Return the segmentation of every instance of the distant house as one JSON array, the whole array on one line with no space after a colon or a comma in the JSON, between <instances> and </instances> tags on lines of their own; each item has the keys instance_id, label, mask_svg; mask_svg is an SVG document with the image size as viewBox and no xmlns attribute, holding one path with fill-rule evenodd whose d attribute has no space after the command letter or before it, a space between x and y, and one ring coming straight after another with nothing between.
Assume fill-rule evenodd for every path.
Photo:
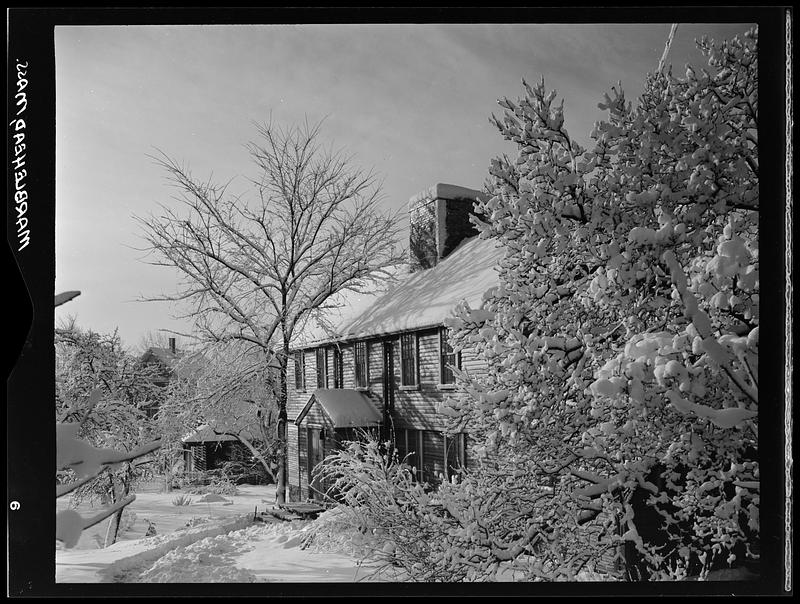
<instances>
[{"instance_id":1,"label":"distant house","mask_svg":"<svg viewBox=\"0 0 800 604\"><path fill-rule=\"evenodd\" d=\"M259 427L247 423L246 416L238 416L233 413L234 407L228 407L226 413L219 414L216 423L199 425L182 438L182 451L183 471L188 474L220 469L228 462L241 462L252 467L257 465L252 450L242 442L242 438L256 448L262 445L264 436L259 434ZM181 377L191 379L194 372L204 367L208 359L201 353L195 353L185 359L182 364L174 368L172 378L177 371ZM267 367L273 384L277 382L280 365L272 358ZM245 472L244 477L260 481L266 478L261 472L255 470L249 474ZM237 473L241 474L243 468L239 468Z\"/></svg>"},{"instance_id":2,"label":"distant house","mask_svg":"<svg viewBox=\"0 0 800 604\"><path fill-rule=\"evenodd\" d=\"M176 350L176 338L170 337L168 341L168 348L150 346L139 358L139 364L154 366L156 375L152 382L163 388L167 386L174 376L177 362L184 356L184 352ZM157 403L145 408L148 418L153 418L158 410Z\"/></svg>"},{"instance_id":3,"label":"distant house","mask_svg":"<svg viewBox=\"0 0 800 604\"><path fill-rule=\"evenodd\" d=\"M184 468L184 472L201 472L221 468L226 462L249 461L253 454L240 442L238 438L230 434L220 433L207 425L202 425L182 439ZM255 440L250 434L244 433L243 436L252 442Z\"/></svg>"},{"instance_id":4,"label":"distant house","mask_svg":"<svg viewBox=\"0 0 800 604\"><path fill-rule=\"evenodd\" d=\"M328 312L324 321L310 321L292 341L293 358L288 367L288 474L289 498L294 501L321 497L322 485L315 483L311 469L344 440L350 439L360 429L379 430L393 441L401 459L407 457L420 481L435 482L449 478L457 468L468 465L468 434L444 435L445 418L436 413L436 405L455 389L453 366L475 375L485 371L485 363L468 349L457 354L448 346L445 320L460 301L465 300L474 308L480 305L485 291L499 282L496 268L503 253L492 240L481 240L468 218L481 192L452 185L438 184L411 198L409 203L410 223L410 259L393 284L371 294L341 294L338 309Z\"/></svg>"}]
</instances>

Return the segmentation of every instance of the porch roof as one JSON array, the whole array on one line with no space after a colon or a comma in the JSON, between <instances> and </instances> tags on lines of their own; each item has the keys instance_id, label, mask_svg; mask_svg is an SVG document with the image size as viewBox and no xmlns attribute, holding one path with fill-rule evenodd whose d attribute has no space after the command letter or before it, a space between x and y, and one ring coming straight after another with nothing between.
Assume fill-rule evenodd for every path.
<instances>
[{"instance_id":1,"label":"porch roof","mask_svg":"<svg viewBox=\"0 0 800 604\"><path fill-rule=\"evenodd\" d=\"M375 408L366 394L358 390L346 389L317 389L312 394L303 409L298 415L295 422L299 427L315 403L318 405L326 419L336 428L361 427L368 427L379 426L381 422L381 416Z\"/></svg>"}]
</instances>

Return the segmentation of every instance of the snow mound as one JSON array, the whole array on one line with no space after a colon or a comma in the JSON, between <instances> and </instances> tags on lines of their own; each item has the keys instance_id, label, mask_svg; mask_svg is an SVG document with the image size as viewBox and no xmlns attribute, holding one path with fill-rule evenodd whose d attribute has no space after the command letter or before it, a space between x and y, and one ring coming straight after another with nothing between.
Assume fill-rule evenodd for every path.
<instances>
[{"instance_id":1,"label":"snow mound","mask_svg":"<svg viewBox=\"0 0 800 604\"><path fill-rule=\"evenodd\" d=\"M252 549L253 543L259 535L264 533L265 527L254 526L234 532L206 538L189 545L172 550L155 562L152 567L140 574L136 581L152 583L225 583L236 582L241 583L264 582L247 569L239 568L235 565L235 558L243 552Z\"/></svg>"},{"instance_id":2,"label":"snow mound","mask_svg":"<svg viewBox=\"0 0 800 604\"><path fill-rule=\"evenodd\" d=\"M220 495L215 493L209 493L200 498L196 500L199 502L209 503L214 502L219 502L232 503L231 501Z\"/></svg>"}]
</instances>

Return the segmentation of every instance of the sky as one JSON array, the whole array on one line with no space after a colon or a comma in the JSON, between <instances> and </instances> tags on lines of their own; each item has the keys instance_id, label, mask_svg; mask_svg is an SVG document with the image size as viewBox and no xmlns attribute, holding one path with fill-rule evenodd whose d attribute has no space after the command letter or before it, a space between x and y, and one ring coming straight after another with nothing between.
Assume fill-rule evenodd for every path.
<instances>
[{"instance_id":1,"label":"sky","mask_svg":"<svg viewBox=\"0 0 800 604\"><path fill-rule=\"evenodd\" d=\"M410 197L437 182L482 189L491 158L512 150L488 120L503 113L496 100L522 96L521 78L534 83L541 77L565 99L565 126L573 137L586 144L594 122L604 117L597 107L605 91L620 80L629 98L636 98L647 72L657 68L671 25L667 24L452 24L165 26L60 26L55 29L56 89L56 291L81 290L81 296L56 309L56 322L72 316L80 327L106 333L118 328L123 341L133 348L159 330L186 331L187 324L172 318L182 310L166 303L142 302L141 298L176 291L177 272L147 264L139 227L133 217L158 213L159 203L174 204L165 173L150 157L159 151L188 166L195 176L225 182L232 179L231 191L248 194L246 177L255 175L245 145L255 139L255 124L270 120L285 125L323 120L322 139L354 155L355 165L372 170L382 179L385 210L405 209ZM667 61L679 74L686 64L703 64L693 40L705 34L718 40L744 34L749 24L679 24Z\"/></svg>"}]
</instances>

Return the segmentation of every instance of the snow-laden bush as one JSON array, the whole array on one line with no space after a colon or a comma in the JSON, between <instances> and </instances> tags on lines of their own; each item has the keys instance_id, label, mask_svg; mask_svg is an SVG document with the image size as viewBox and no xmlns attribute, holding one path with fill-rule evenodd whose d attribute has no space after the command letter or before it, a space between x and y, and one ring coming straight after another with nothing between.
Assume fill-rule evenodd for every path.
<instances>
[{"instance_id":1,"label":"snow-laden bush","mask_svg":"<svg viewBox=\"0 0 800 604\"><path fill-rule=\"evenodd\" d=\"M526 536L544 521L563 538L564 550L543 548L534 564L568 573L581 563L580 552L620 546L625 553L627 576L632 579L677 579L758 558L759 472L757 445L759 313L757 29L719 45L704 39L697 43L709 62L707 69L652 73L635 108L615 86L599 107L608 111L608 120L597 123L587 150L566 132L564 111L543 83L526 87L519 101L500 100L505 113L494 121L503 137L517 145L517 157L496 159L491 166L488 199L475 205L484 219L476 222L482 237L495 237L506 251L500 266L501 284L486 294L481 308L460 307L451 325L455 350L474 346L490 365L486 380L460 375L465 396L455 397L444 409L458 426L467 426L478 456L522 472L510 486L533 497L544 484L553 489L519 519L519 535ZM476 493L475 505L501 512L491 490Z\"/></svg>"},{"instance_id":2,"label":"snow-laden bush","mask_svg":"<svg viewBox=\"0 0 800 604\"><path fill-rule=\"evenodd\" d=\"M328 493L339 502L339 507L314 523L313 538L314 542L333 544L340 550L363 559L380 573L405 581L484 581L512 577L522 580L575 580L579 572L588 570L607 545L601 544L579 549L571 531L552 523L550 518L538 512L539 501L553 497L553 490L546 483L536 487L525 478L532 474L532 468L510 468L501 464L484 464L477 470L464 471L457 481L443 483L431 491L429 485L416 482L410 467L389 453L386 448L373 439L365 442L349 442L345 448L327 457L316 471L330 486ZM543 557L541 553L551 550L553 555Z\"/></svg>"}]
</instances>

